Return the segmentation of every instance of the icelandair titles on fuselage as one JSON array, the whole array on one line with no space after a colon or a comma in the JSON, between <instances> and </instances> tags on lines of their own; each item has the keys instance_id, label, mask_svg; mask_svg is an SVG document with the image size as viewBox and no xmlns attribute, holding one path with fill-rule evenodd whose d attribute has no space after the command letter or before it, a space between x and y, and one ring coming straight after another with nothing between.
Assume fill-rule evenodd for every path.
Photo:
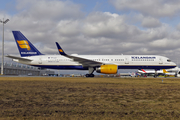
<instances>
[{"instance_id":1,"label":"icelandair titles on fuselage","mask_svg":"<svg viewBox=\"0 0 180 120\"><path fill-rule=\"evenodd\" d=\"M37 52L21 52L21 54L37 54Z\"/></svg>"},{"instance_id":2,"label":"icelandair titles on fuselage","mask_svg":"<svg viewBox=\"0 0 180 120\"><path fill-rule=\"evenodd\" d=\"M144 56L133 56L130 58L135 59L156 59L156 57L152 57Z\"/></svg>"}]
</instances>

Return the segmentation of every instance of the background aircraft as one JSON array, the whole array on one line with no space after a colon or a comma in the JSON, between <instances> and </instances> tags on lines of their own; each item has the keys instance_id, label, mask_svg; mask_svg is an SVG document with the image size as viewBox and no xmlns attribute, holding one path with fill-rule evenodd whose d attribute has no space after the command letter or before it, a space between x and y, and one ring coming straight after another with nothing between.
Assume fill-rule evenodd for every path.
<instances>
[{"instance_id":1,"label":"background aircraft","mask_svg":"<svg viewBox=\"0 0 180 120\"><path fill-rule=\"evenodd\" d=\"M13 34L19 50L21 57L9 55L5 56L13 59L13 61L20 63L34 66L44 68L54 69L75 70L88 70L90 74L86 74L86 77L94 77L93 71L94 72L95 71L99 73L110 74L116 74L118 71L118 69L156 69L154 70L160 69L164 69L173 68L177 65L168 58L163 56L153 55L69 55L65 53L58 43L56 43L58 50L61 55L45 55L38 51L32 43L19 31L13 31Z\"/></svg>"},{"instance_id":2,"label":"background aircraft","mask_svg":"<svg viewBox=\"0 0 180 120\"><path fill-rule=\"evenodd\" d=\"M143 70L145 69L138 70L138 73L141 73L148 76L154 75L156 71L156 73L158 75L162 75L166 77L169 76L173 76L177 77L180 76L179 73L179 68L174 68L172 69L167 69L157 70L159 71L151 70Z\"/></svg>"}]
</instances>

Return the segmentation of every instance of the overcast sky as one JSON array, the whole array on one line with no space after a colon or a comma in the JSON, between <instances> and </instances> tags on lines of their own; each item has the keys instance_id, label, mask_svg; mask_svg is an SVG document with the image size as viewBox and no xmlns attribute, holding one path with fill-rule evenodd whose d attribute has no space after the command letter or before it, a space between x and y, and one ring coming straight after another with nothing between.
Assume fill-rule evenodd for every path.
<instances>
[{"instance_id":1,"label":"overcast sky","mask_svg":"<svg viewBox=\"0 0 180 120\"><path fill-rule=\"evenodd\" d=\"M69 54L87 54L96 55L101 54L106 55L111 54L115 55L122 54L133 55L137 54L144 55L162 55L168 57L177 63L180 58L180 0L2 0L0 6L0 19L11 19L5 26L5 54L10 54L19 55L19 53L12 34L12 30L16 30L21 31L43 54L58 54L55 42L59 42L63 49ZM0 45L2 45L2 24L0 24Z\"/></svg>"}]
</instances>

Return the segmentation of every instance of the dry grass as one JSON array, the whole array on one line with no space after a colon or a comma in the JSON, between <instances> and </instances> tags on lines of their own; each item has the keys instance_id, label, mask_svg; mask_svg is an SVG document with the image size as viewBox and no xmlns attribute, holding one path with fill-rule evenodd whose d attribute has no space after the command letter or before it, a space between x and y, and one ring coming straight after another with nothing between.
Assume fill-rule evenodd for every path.
<instances>
[{"instance_id":1,"label":"dry grass","mask_svg":"<svg viewBox=\"0 0 180 120\"><path fill-rule=\"evenodd\" d=\"M99 120L100 119L122 119L136 120L143 119L143 120L150 119L180 119L180 79L172 78L104 78L73 78L33 77L0 77L0 119L69 119L76 119L74 120L85 119L90 120L95 119Z\"/></svg>"}]
</instances>

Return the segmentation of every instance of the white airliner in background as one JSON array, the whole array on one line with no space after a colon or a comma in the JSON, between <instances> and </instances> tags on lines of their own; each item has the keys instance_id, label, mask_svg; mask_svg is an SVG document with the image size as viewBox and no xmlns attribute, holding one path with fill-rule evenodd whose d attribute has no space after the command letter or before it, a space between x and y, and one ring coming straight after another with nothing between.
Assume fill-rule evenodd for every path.
<instances>
[{"instance_id":1,"label":"white airliner in background","mask_svg":"<svg viewBox=\"0 0 180 120\"><path fill-rule=\"evenodd\" d=\"M164 75L165 77L168 76L172 76L179 77L180 75L179 70L180 70L177 66L176 68L169 69L165 69L157 70L158 71L152 70L143 70L145 69L138 70L138 73L142 73L146 75L150 75L155 74L156 71L157 76L158 75Z\"/></svg>"},{"instance_id":2,"label":"white airliner in background","mask_svg":"<svg viewBox=\"0 0 180 120\"><path fill-rule=\"evenodd\" d=\"M158 74L164 74L162 69L156 71L152 69L152 70L139 69L138 72L138 73L149 74L155 74L155 72Z\"/></svg>"},{"instance_id":3,"label":"white airliner in background","mask_svg":"<svg viewBox=\"0 0 180 120\"><path fill-rule=\"evenodd\" d=\"M19 31L12 31L19 50L21 57L9 55L5 56L13 59L13 61L20 63L34 66L44 68L54 69L73 70L88 70L90 74L86 74L86 77L94 77L93 71L94 72L95 71L99 73L110 74L116 74L118 71L118 69L156 69L154 70L163 69L167 69L176 67L176 64L166 57L157 55L70 55L66 54L57 42L56 43L58 50L61 55L45 55L38 51L32 43Z\"/></svg>"}]
</instances>

